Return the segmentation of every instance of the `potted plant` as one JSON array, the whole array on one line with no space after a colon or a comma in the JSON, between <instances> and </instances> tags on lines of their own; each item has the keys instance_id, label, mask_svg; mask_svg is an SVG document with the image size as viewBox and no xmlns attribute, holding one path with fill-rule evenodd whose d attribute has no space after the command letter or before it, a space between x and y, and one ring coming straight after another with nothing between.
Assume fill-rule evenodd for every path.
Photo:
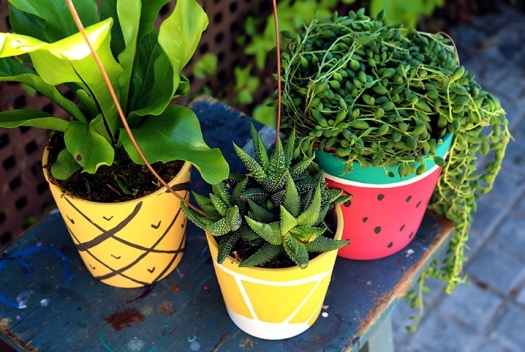
<instances>
[{"instance_id":1,"label":"potted plant","mask_svg":"<svg viewBox=\"0 0 525 352\"><path fill-rule=\"evenodd\" d=\"M328 188L321 170L313 162L313 158L301 157L293 159L295 135L291 133L284 147L279 138L270 156L252 124L251 133L255 154L255 159L235 144L236 153L249 171L248 175L232 174L226 179L213 187L208 198L194 193L194 198L206 215L200 214L184 205L183 210L191 221L204 230L214 262L214 267L229 316L237 326L251 335L265 339L284 339L300 334L313 324L319 315L330 280L338 249L349 243L340 239L343 225L339 204L347 202L350 196L342 196L342 190Z\"/></svg>"},{"instance_id":2,"label":"potted plant","mask_svg":"<svg viewBox=\"0 0 525 352\"><path fill-rule=\"evenodd\" d=\"M173 11L156 30L154 22L160 10L170 0L150 1L101 1L100 6L94 1L54 1L45 3L33 0L9 1L11 33L0 33L0 81L21 82L53 101L70 115L70 120L60 119L42 111L20 109L0 112L0 127L13 128L24 126L48 129L54 131L43 157L44 172L58 206L80 254L91 273L104 283L122 287L135 287L150 284L169 274L180 261L184 249L185 217L178 207L179 201L169 191L183 199L188 197L190 165L195 165L207 182L216 183L228 176L228 166L219 150L209 148L204 142L197 117L190 109L170 103L173 99L189 92L189 81L180 73L193 54L208 23L207 16L195 0L178 0ZM158 181L151 177L148 169L161 175Z\"/></svg>"},{"instance_id":3,"label":"potted plant","mask_svg":"<svg viewBox=\"0 0 525 352\"><path fill-rule=\"evenodd\" d=\"M361 240L359 233L367 234L365 240L384 249L378 257L398 251L415 235L426 206L454 222L455 230L446 256L441 263L434 263L427 274L441 279L447 283L446 291L451 293L457 284L463 282L462 266L466 259L464 251L472 221L471 213L476 210L476 200L491 189L500 168L510 136L506 117L498 99L482 88L460 63L452 40L447 35L427 33L397 25L384 25L382 12L375 18L370 18L361 9L346 16L335 14L329 19L316 19L298 33L284 33L288 40L283 56L282 80L284 84L283 101L286 111L283 128L296 129L300 142L297 152L316 156L316 162L326 171L331 185L348 186L347 192L353 195L351 206L345 209L345 237L353 241L340 254L353 249ZM488 155L484 169L479 166L478 157ZM401 190L391 189L391 183L400 183ZM426 183L427 188L422 194L419 182ZM425 175L432 178L426 182L418 179Z\"/></svg>"}]
</instances>

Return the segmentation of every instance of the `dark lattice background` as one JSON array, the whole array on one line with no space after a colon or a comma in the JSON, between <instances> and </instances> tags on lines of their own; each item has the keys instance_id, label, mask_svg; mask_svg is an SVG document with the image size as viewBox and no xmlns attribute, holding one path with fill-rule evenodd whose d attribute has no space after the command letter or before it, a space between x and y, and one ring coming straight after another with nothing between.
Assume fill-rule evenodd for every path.
<instances>
[{"instance_id":1,"label":"dark lattice background","mask_svg":"<svg viewBox=\"0 0 525 352\"><path fill-rule=\"evenodd\" d=\"M41 172L41 155L48 136L46 131L26 128L19 129L0 129L0 249L23 232L26 227L32 223L31 219L39 219L52 204L52 198ZM210 20L210 24L201 41L196 53L185 72L192 83L192 92L199 92L205 86L209 87L215 96L223 99L233 105L235 81L232 67L238 66L245 67L249 59L243 54L243 50L236 42L236 36L243 35L244 20L250 15L265 19L271 12L271 0L200 0ZM31 96L18 85L0 82L0 111L22 107L47 110L58 116L65 117L62 110L49 103L47 99L37 95ZM468 21L469 13L495 11L496 0L445 0L445 8L438 10L432 20L427 23L438 20L438 26L445 26L449 23ZM192 64L207 52L215 53L218 57L217 74L204 80L196 80L191 73ZM273 94L274 84L272 74L275 70L271 56L265 72L254 72L261 80L260 88L254 96L254 102L260 103ZM7 0L0 0L0 31L4 32L9 30L7 4ZM163 16L170 14L175 3L171 2L162 11ZM517 7L523 6L519 0L503 1ZM251 106L235 106L249 114ZM357 2L366 4L366 0L361 0Z\"/></svg>"}]
</instances>

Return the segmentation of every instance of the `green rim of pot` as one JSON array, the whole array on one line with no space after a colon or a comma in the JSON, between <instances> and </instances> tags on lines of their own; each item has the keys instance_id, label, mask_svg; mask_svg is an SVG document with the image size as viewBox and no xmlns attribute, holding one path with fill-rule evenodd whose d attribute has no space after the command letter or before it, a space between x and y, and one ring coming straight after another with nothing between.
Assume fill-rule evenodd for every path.
<instances>
[{"instance_id":1,"label":"green rim of pot","mask_svg":"<svg viewBox=\"0 0 525 352\"><path fill-rule=\"evenodd\" d=\"M418 176L415 173L402 178L398 175L397 167L374 167L370 166L367 168L362 167L358 162L353 162L353 170L350 172L345 172L345 168L344 159L338 157L327 152L315 150L315 162L328 174L347 180L364 183L375 184L386 184L409 180L410 179ZM436 147L436 156L444 158L448 152L452 142L453 134L447 133L443 139L443 143ZM436 165L432 157L425 161L426 165L426 170L429 170ZM392 172L394 177L388 176L387 172ZM421 163L413 163L417 168Z\"/></svg>"}]
</instances>

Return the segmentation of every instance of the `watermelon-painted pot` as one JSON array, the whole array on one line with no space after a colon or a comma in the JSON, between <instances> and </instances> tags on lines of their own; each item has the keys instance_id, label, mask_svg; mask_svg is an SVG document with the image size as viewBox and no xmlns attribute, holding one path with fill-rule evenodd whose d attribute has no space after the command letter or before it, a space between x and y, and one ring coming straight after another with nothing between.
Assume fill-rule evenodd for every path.
<instances>
[{"instance_id":1,"label":"watermelon-painted pot","mask_svg":"<svg viewBox=\"0 0 525 352\"><path fill-rule=\"evenodd\" d=\"M349 259L364 260L370 260L384 258L401 250L409 244L417 232L428 204L441 172L441 168L431 160L427 161L427 171L421 175L412 175L401 180L395 171L396 177L391 178L385 175L383 168L363 168L356 163L352 172L343 174L345 166L341 160L330 154L316 151L316 162L325 172L325 176L329 186L343 189L347 193L352 194L352 198L342 208L345 225L342 238L351 240L350 244L340 249L338 255ZM445 157L450 147L453 136L449 134L444 137L444 142L436 148L436 155Z\"/></svg>"},{"instance_id":2,"label":"watermelon-painted pot","mask_svg":"<svg viewBox=\"0 0 525 352\"><path fill-rule=\"evenodd\" d=\"M312 326L319 316L328 288L338 251L325 252L310 261L306 270L298 267L280 268L239 267L239 261L229 256L222 264L216 262L218 251L217 243L212 235L206 232L206 236L214 263L214 268L221 290L227 311L233 322L243 331L258 338L270 340L279 340L289 338L300 334ZM340 239L342 235L343 225L341 209L337 206L336 210L337 220L337 227L334 239Z\"/></svg>"},{"instance_id":3,"label":"watermelon-painted pot","mask_svg":"<svg viewBox=\"0 0 525 352\"><path fill-rule=\"evenodd\" d=\"M151 284L162 279L172 272L181 260L185 247L186 217L180 207L180 200L164 188L144 197L119 203L99 203L84 200L65 193L56 185L49 181L48 167L43 167L44 173L54 199L80 255L90 273L100 281L111 286L127 288L140 287ZM191 164L186 162L176 177L168 184L187 199L190 191L190 176ZM43 158L43 166L47 165L49 152L46 147Z\"/></svg>"}]
</instances>

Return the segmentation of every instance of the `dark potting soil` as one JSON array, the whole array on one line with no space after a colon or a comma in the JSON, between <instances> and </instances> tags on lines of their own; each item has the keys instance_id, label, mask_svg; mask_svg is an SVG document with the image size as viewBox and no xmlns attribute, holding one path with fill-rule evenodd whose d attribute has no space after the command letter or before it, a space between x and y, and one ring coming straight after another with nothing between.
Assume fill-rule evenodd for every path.
<instances>
[{"instance_id":1,"label":"dark potting soil","mask_svg":"<svg viewBox=\"0 0 525 352\"><path fill-rule=\"evenodd\" d=\"M111 166L100 166L95 174L90 174L85 172L77 171L68 180L58 180L50 176L50 181L60 187L64 192L86 200L105 203L119 202L126 201L142 197L152 193L164 187L147 168L145 165L138 165L132 162L130 158L123 148L116 148L114 162ZM178 174L184 162L179 161L164 163L158 162L151 165L164 181L168 182ZM55 161L59 153L65 146L62 133L54 133L48 144L50 152L47 167L48 171Z\"/></svg>"}]
</instances>

